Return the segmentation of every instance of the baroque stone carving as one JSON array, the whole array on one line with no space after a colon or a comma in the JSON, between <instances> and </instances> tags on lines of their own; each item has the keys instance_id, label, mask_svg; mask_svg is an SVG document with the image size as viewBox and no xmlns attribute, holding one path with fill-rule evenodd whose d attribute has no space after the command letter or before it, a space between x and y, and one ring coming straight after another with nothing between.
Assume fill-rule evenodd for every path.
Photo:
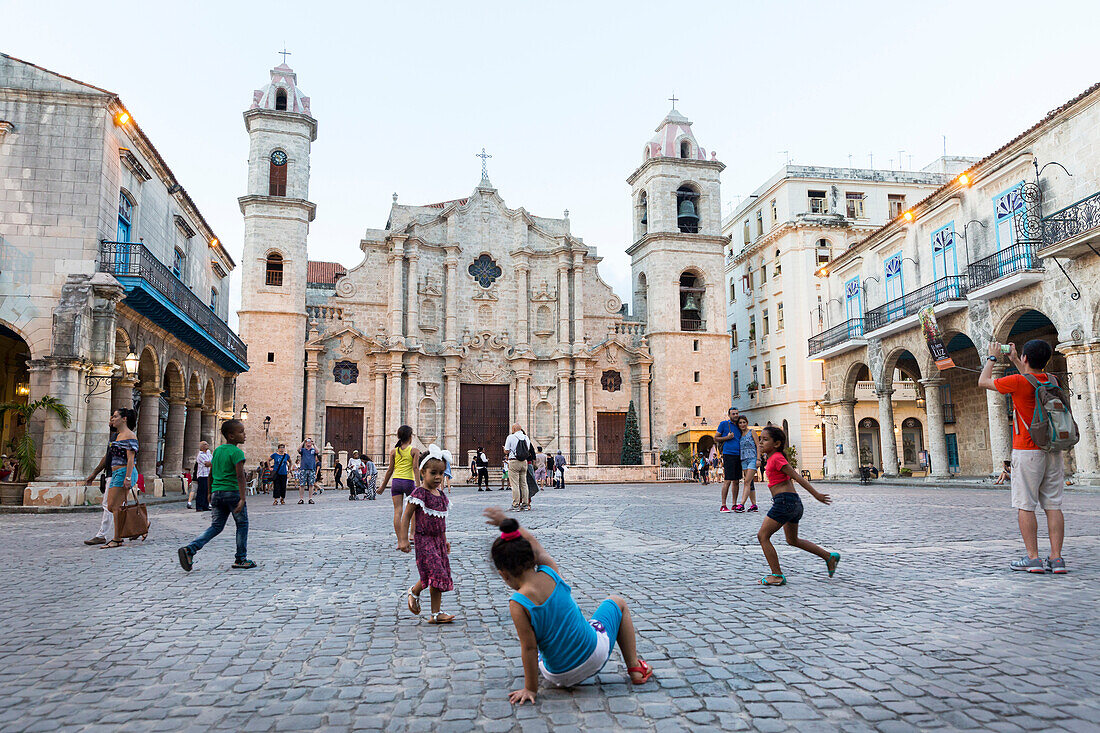
<instances>
[{"instance_id":1,"label":"baroque stone carving","mask_svg":"<svg viewBox=\"0 0 1100 733\"><path fill-rule=\"evenodd\" d=\"M355 296L357 289L354 283L349 277L345 276L340 278L336 281L335 290L338 297L351 298Z\"/></svg>"}]
</instances>

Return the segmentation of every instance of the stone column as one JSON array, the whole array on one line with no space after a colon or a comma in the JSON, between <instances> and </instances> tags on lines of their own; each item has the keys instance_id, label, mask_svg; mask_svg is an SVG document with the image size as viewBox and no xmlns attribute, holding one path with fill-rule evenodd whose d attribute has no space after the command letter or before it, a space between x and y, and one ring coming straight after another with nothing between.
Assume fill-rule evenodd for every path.
<instances>
[{"instance_id":1,"label":"stone column","mask_svg":"<svg viewBox=\"0 0 1100 733\"><path fill-rule=\"evenodd\" d=\"M111 393L111 408L112 412L117 409L124 408L133 409L133 390L138 381L134 378L127 377L123 377L113 381Z\"/></svg>"},{"instance_id":2,"label":"stone column","mask_svg":"<svg viewBox=\"0 0 1100 733\"><path fill-rule=\"evenodd\" d=\"M419 403L421 398L419 380L419 366L417 360L417 353L409 353L410 360L407 364L406 373L406 382L405 395L406 399L405 422L413 428L414 433L418 438L419 424Z\"/></svg>"},{"instance_id":3,"label":"stone column","mask_svg":"<svg viewBox=\"0 0 1100 733\"><path fill-rule=\"evenodd\" d=\"M640 432L644 455L650 455L653 449L650 416L651 412L650 395L650 370L647 364L640 372L640 403L637 407L639 412Z\"/></svg>"},{"instance_id":4,"label":"stone column","mask_svg":"<svg viewBox=\"0 0 1100 733\"><path fill-rule=\"evenodd\" d=\"M562 263L558 265L558 282L559 327L558 340L559 344L565 345L570 343L569 334L569 314L570 310L568 280L569 265Z\"/></svg>"},{"instance_id":5,"label":"stone column","mask_svg":"<svg viewBox=\"0 0 1100 733\"><path fill-rule=\"evenodd\" d=\"M200 432L200 440L204 440L208 442L212 449L218 444L217 437L217 410L212 406L204 404L201 413L200 421L201 425Z\"/></svg>"},{"instance_id":6,"label":"stone column","mask_svg":"<svg viewBox=\"0 0 1100 733\"><path fill-rule=\"evenodd\" d=\"M139 408L137 432L139 443L139 448L137 456L137 469L149 481L156 477L157 449L160 407L159 402L161 391L158 386L144 385L141 391L141 402Z\"/></svg>"},{"instance_id":7,"label":"stone column","mask_svg":"<svg viewBox=\"0 0 1100 733\"><path fill-rule=\"evenodd\" d=\"M419 309L418 274L419 252L416 242L410 242L407 249L408 267L408 275L406 308L408 315L408 328L406 336L406 346L411 349L418 342L419 326Z\"/></svg>"},{"instance_id":8,"label":"stone column","mask_svg":"<svg viewBox=\"0 0 1100 733\"><path fill-rule=\"evenodd\" d=\"M937 377L920 380L925 387L926 411L928 427L928 443L927 448L929 455L930 468L928 476L929 481L944 479L950 476L947 463L947 455L941 387L947 381L942 378Z\"/></svg>"},{"instance_id":9,"label":"stone column","mask_svg":"<svg viewBox=\"0 0 1100 733\"><path fill-rule=\"evenodd\" d=\"M584 379L584 417L585 425L584 429L586 458L587 465L597 465L595 424L596 416L594 403L595 383L595 377L590 364Z\"/></svg>"},{"instance_id":10,"label":"stone column","mask_svg":"<svg viewBox=\"0 0 1100 733\"><path fill-rule=\"evenodd\" d=\"M558 426L557 449L561 450L564 456L572 463L572 459L570 455L570 443L569 416L570 411L569 398L569 372L568 367L559 365L558 376Z\"/></svg>"},{"instance_id":11,"label":"stone column","mask_svg":"<svg viewBox=\"0 0 1100 733\"><path fill-rule=\"evenodd\" d=\"M391 298L390 303L394 305L391 314L391 333L396 336L403 336L403 309L397 306L404 302L403 277L404 258L403 253L403 238L393 238L393 249L390 254L391 272Z\"/></svg>"},{"instance_id":12,"label":"stone column","mask_svg":"<svg viewBox=\"0 0 1100 733\"><path fill-rule=\"evenodd\" d=\"M386 428L384 407L386 398L385 371L383 366L376 362L372 369L372 374L374 381L373 415L370 426L370 438L369 449L376 465L384 463L385 440Z\"/></svg>"},{"instance_id":13,"label":"stone column","mask_svg":"<svg viewBox=\"0 0 1100 733\"><path fill-rule=\"evenodd\" d=\"M1096 392L1092 391L1089 383L1090 373L1086 348L1059 345L1056 350L1065 356L1067 369L1070 375L1070 383L1066 385L1071 409L1078 427L1080 440L1073 450L1076 464L1075 476L1079 483L1094 484L1100 481L1097 462L1097 437L1089 402L1095 398Z\"/></svg>"},{"instance_id":14,"label":"stone column","mask_svg":"<svg viewBox=\"0 0 1100 733\"><path fill-rule=\"evenodd\" d=\"M574 341L579 344L584 344L585 328L583 287L584 265L584 252L574 252L573 267L573 296L572 303L573 309Z\"/></svg>"},{"instance_id":15,"label":"stone column","mask_svg":"<svg viewBox=\"0 0 1100 733\"><path fill-rule=\"evenodd\" d=\"M185 400L174 398L169 401L168 416L166 427L165 444L163 459L162 478L177 478L181 476L184 451L184 439L186 408Z\"/></svg>"},{"instance_id":16,"label":"stone column","mask_svg":"<svg viewBox=\"0 0 1100 733\"><path fill-rule=\"evenodd\" d=\"M831 421L823 421L825 438L825 455L826 461L827 477L832 478L837 476L839 471L835 448L837 433L836 429ZM815 415L815 419L819 419Z\"/></svg>"},{"instance_id":17,"label":"stone column","mask_svg":"<svg viewBox=\"0 0 1100 733\"><path fill-rule=\"evenodd\" d=\"M837 456L837 473L839 477L857 477L859 473L858 469L859 461L858 439L854 411L855 399L847 399L835 404L838 410L838 425L839 441L843 446L843 454Z\"/></svg>"},{"instance_id":18,"label":"stone column","mask_svg":"<svg viewBox=\"0 0 1100 733\"><path fill-rule=\"evenodd\" d=\"M456 276L458 248L447 246L445 250L445 311L443 339L445 343L453 343L457 341L457 327L456 298L457 280Z\"/></svg>"},{"instance_id":19,"label":"stone column","mask_svg":"<svg viewBox=\"0 0 1100 733\"><path fill-rule=\"evenodd\" d=\"M1006 396L996 392L987 390L986 394L987 406L987 415L989 426L990 438L991 466L998 471L1004 460L1011 460L1011 421L1008 415ZM1003 363L996 363L993 368L993 378L999 378L1004 376L1007 370L1007 365Z\"/></svg>"},{"instance_id":20,"label":"stone column","mask_svg":"<svg viewBox=\"0 0 1100 733\"><path fill-rule=\"evenodd\" d=\"M386 414L385 420L386 428L384 432L386 436L385 441L391 440L402 423L401 394L401 384L403 376L403 370L400 353L396 353L394 361L389 365L389 373L387 377Z\"/></svg>"},{"instance_id":21,"label":"stone column","mask_svg":"<svg viewBox=\"0 0 1100 733\"><path fill-rule=\"evenodd\" d=\"M187 402L187 406L184 430L183 459L183 466L185 471L190 471L194 464L195 458L199 449L199 444L201 440L202 417L201 402L193 400Z\"/></svg>"},{"instance_id":22,"label":"stone column","mask_svg":"<svg viewBox=\"0 0 1100 733\"><path fill-rule=\"evenodd\" d=\"M883 475L893 477L899 475L899 466L896 435L893 430L894 418L891 397L895 390L889 389L876 391L879 409L880 437L883 466L882 467Z\"/></svg>"},{"instance_id":23,"label":"stone column","mask_svg":"<svg viewBox=\"0 0 1100 733\"><path fill-rule=\"evenodd\" d=\"M459 373L457 363L457 357L454 358L455 363L448 363L444 368L445 385L444 390L444 415L445 419L444 432L444 439L447 449L451 450L457 461L461 462L459 455L459 422L458 418L459 384Z\"/></svg>"},{"instance_id":24,"label":"stone column","mask_svg":"<svg viewBox=\"0 0 1100 733\"><path fill-rule=\"evenodd\" d=\"M516 343L526 348L530 341L529 325L530 297L529 275L531 270L525 260L516 264L515 267L518 277L517 301L516 306L517 324Z\"/></svg>"},{"instance_id":25,"label":"stone column","mask_svg":"<svg viewBox=\"0 0 1100 733\"><path fill-rule=\"evenodd\" d=\"M305 367L305 403L303 433L300 439L311 438L317 439L317 384L319 368L316 362L307 358L307 363Z\"/></svg>"},{"instance_id":26,"label":"stone column","mask_svg":"<svg viewBox=\"0 0 1100 733\"><path fill-rule=\"evenodd\" d=\"M89 393L82 439L84 445L82 467L81 473L86 476L101 460L108 444L110 431L108 421L112 412L112 403L114 387L113 383L100 381L96 387L94 393ZM92 368L90 375L102 380L110 378L115 368L113 364L101 364Z\"/></svg>"},{"instance_id":27,"label":"stone column","mask_svg":"<svg viewBox=\"0 0 1100 733\"><path fill-rule=\"evenodd\" d=\"M60 400L70 411L71 427L65 427L57 416L51 411L37 413L34 421L42 420L42 433L39 466L41 473L37 480L41 482L60 481L72 481L83 477L79 475L83 467L77 440L82 431L71 426L81 425L79 418L83 417L80 402L83 389L84 373L80 362L52 358L47 360L49 384L48 394Z\"/></svg>"}]
</instances>

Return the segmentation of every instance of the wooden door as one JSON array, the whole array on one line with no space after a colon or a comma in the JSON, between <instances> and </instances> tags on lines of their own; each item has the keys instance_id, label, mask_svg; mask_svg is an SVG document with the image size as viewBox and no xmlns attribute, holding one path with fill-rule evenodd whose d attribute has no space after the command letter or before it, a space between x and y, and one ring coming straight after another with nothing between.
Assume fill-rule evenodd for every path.
<instances>
[{"instance_id":1,"label":"wooden door","mask_svg":"<svg viewBox=\"0 0 1100 733\"><path fill-rule=\"evenodd\" d=\"M461 460L465 461L469 451L482 447L491 465L497 467L503 460L503 445L510 432L509 415L509 386L502 385L461 384L460 404L460 434L459 439Z\"/></svg>"},{"instance_id":2,"label":"wooden door","mask_svg":"<svg viewBox=\"0 0 1100 733\"><path fill-rule=\"evenodd\" d=\"M624 438L626 419L626 412L598 412L596 437L597 443L597 465L619 465L621 461L621 455Z\"/></svg>"},{"instance_id":3,"label":"wooden door","mask_svg":"<svg viewBox=\"0 0 1100 733\"><path fill-rule=\"evenodd\" d=\"M360 407L339 407L327 406L326 411L326 421L325 440L337 453L342 450L346 450L349 456L353 450L364 451L363 439L364 433L364 409Z\"/></svg>"}]
</instances>

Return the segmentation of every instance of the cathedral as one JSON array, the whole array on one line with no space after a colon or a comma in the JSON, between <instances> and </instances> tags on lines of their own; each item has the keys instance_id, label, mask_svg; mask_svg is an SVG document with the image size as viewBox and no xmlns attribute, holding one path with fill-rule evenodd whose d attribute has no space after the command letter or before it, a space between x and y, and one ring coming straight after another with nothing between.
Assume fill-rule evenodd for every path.
<instances>
[{"instance_id":1,"label":"cathedral","mask_svg":"<svg viewBox=\"0 0 1100 733\"><path fill-rule=\"evenodd\" d=\"M559 219L508 206L483 169L481 180L468 196L414 206L394 200L383 228L365 230L356 267L308 260L307 235L316 207L309 199L309 155L318 124L291 68L284 63L270 72L270 84L255 92L243 119L250 138L248 191L239 201L245 224L240 334L248 346L249 370L238 377L237 400L253 417L247 448L251 464L282 442L294 449L305 436L339 451L361 450L381 463L400 425L411 425L420 444L436 443L458 454L463 464L479 445L497 462L511 423L518 422L544 451L562 451L571 465L601 466L619 464L627 410L632 401L638 416L645 462L650 464L683 433L706 418L715 425L729 405L729 337L725 330L722 274L728 237L720 235L720 163L696 142L689 120L673 108L639 152L641 163L626 181L632 188L633 243L627 250L632 262L633 303L625 304L599 276L597 250L572 234L568 211Z\"/></svg>"}]
</instances>

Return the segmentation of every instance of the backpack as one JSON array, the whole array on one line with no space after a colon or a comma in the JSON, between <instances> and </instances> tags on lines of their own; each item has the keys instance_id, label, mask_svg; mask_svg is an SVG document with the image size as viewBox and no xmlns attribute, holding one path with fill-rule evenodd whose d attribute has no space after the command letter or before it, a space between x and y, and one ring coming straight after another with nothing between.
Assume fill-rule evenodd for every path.
<instances>
[{"instance_id":1,"label":"backpack","mask_svg":"<svg viewBox=\"0 0 1100 733\"><path fill-rule=\"evenodd\" d=\"M1035 390L1036 405L1028 430L1034 443L1042 450L1048 452L1058 452L1070 449L1079 442L1079 431L1071 412L1069 400L1054 378L1050 376L1043 382L1039 382L1032 374L1023 375Z\"/></svg>"},{"instance_id":2,"label":"backpack","mask_svg":"<svg viewBox=\"0 0 1100 733\"><path fill-rule=\"evenodd\" d=\"M528 440L521 437L518 441L514 451L515 455L515 460L522 461L531 461L534 457L534 453Z\"/></svg>"}]
</instances>

